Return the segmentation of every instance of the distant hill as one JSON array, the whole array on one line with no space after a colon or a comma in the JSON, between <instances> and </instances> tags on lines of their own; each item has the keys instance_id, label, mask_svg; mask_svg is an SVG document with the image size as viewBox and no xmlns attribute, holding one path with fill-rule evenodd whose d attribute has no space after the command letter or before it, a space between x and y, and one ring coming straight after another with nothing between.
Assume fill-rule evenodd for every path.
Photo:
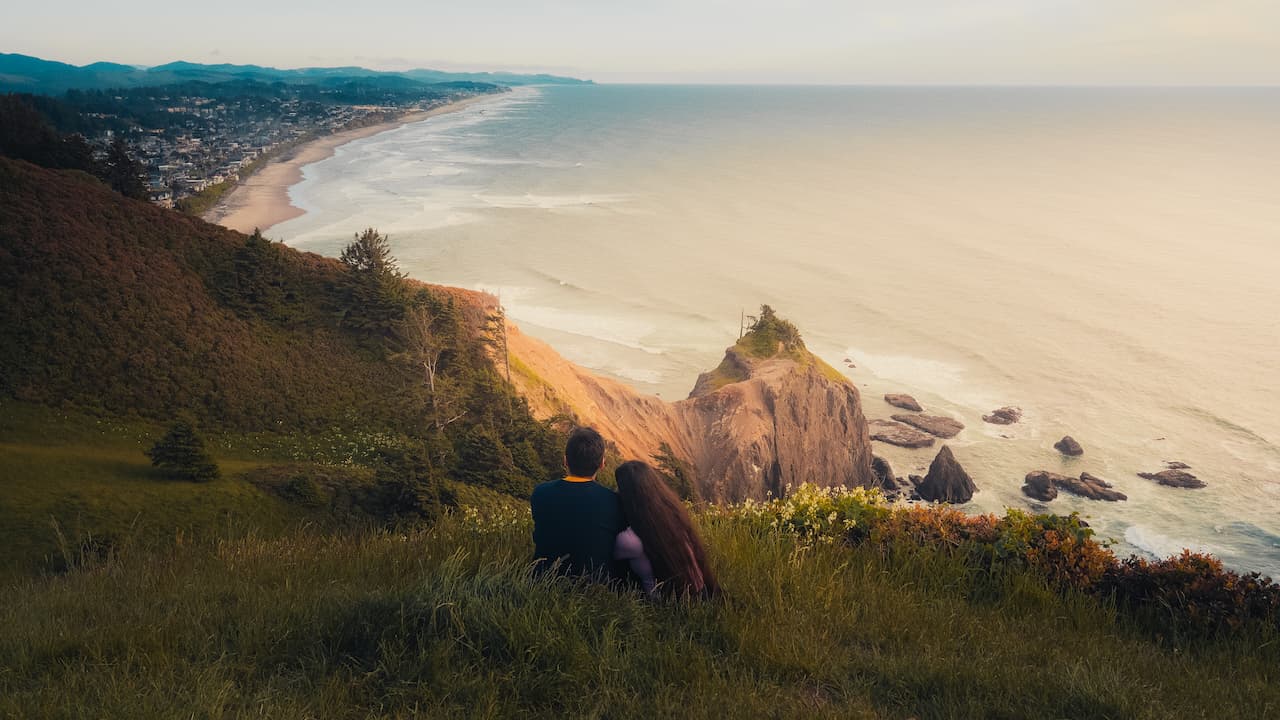
<instances>
[{"instance_id":1,"label":"distant hill","mask_svg":"<svg viewBox=\"0 0 1280 720\"><path fill-rule=\"evenodd\" d=\"M206 64L178 61L152 67L139 67L107 62L100 62L79 66L18 54L0 54L0 92L24 92L40 94L59 94L71 89L92 90L168 85L195 81L213 83L243 80L297 84L328 84L359 79L372 79L399 84L455 82L481 82L508 85L549 84L585 84L591 81L552 75L499 72L458 73L427 69L416 69L403 72L386 72L352 67L281 69L256 65Z\"/></svg>"}]
</instances>

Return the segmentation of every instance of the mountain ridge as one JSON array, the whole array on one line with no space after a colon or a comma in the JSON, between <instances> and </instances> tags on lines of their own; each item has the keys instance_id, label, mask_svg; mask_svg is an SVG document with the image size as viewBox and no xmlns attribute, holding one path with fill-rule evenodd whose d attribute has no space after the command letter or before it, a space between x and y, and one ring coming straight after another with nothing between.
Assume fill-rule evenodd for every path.
<instances>
[{"instance_id":1,"label":"mountain ridge","mask_svg":"<svg viewBox=\"0 0 1280 720\"><path fill-rule=\"evenodd\" d=\"M205 64L179 60L148 67L136 67L102 60L82 66L15 53L0 53L0 92L27 92L39 94L59 94L68 90L97 90L178 84L191 81L222 82L245 79L296 84L309 84L341 78L352 79L369 78L429 84L444 82L484 82L503 85L552 84L591 84L590 80L541 73L529 74L510 72L453 72L424 68L417 68L404 71L381 71L353 66L331 67L310 67L286 69L250 64Z\"/></svg>"}]
</instances>

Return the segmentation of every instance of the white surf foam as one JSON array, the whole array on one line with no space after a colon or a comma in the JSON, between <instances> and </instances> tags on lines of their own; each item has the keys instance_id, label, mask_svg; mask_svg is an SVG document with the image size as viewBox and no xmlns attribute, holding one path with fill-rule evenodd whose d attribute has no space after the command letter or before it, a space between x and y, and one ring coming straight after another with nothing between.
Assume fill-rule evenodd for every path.
<instances>
[{"instance_id":1,"label":"white surf foam","mask_svg":"<svg viewBox=\"0 0 1280 720\"><path fill-rule=\"evenodd\" d=\"M1124 538L1127 543L1156 558L1165 558L1179 554L1185 549L1189 549L1195 552L1204 553L1221 554L1212 547L1199 543L1176 539L1158 532L1140 524L1135 524L1125 529Z\"/></svg>"}]
</instances>

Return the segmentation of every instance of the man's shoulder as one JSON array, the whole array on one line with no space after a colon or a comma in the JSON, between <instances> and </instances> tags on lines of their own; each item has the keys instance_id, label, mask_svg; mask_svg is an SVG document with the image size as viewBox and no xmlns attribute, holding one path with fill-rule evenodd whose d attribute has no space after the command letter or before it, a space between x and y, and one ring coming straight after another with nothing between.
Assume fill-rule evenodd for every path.
<instances>
[{"instance_id":1,"label":"man's shoulder","mask_svg":"<svg viewBox=\"0 0 1280 720\"><path fill-rule=\"evenodd\" d=\"M530 496L531 502L554 491L557 486L564 482L561 480L552 480L541 483L535 487Z\"/></svg>"},{"instance_id":2,"label":"man's shoulder","mask_svg":"<svg viewBox=\"0 0 1280 720\"><path fill-rule=\"evenodd\" d=\"M586 496L599 498L617 500L618 496L616 491L594 481L587 483L572 483L563 479L558 479L544 482L536 486L531 494L531 501L549 495L560 495L567 492L571 496L580 498Z\"/></svg>"}]
</instances>

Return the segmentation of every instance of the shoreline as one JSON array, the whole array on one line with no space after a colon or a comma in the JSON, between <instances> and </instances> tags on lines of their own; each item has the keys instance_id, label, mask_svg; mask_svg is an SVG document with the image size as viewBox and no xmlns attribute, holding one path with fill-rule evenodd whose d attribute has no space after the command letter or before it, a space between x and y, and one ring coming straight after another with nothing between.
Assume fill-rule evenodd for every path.
<instances>
[{"instance_id":1,"label":"shoreline","mask_svg":"<svg viewBox=\"0 0 1280 720\"><path fill-rule=\"evenodd\" d=\"M494 93L469 97L429 109L411 112L394 120L342 131L314 139L269 162L262 168L240 182L200 218L246 234L258 229L263 232L278 224L302 215L306 212L292 204L287 190L303 179L302 167L333 157L338 148L348 143L433 117L459 111L479 102L502 96L506 93Z\"/></svg>"}]
</instances>

